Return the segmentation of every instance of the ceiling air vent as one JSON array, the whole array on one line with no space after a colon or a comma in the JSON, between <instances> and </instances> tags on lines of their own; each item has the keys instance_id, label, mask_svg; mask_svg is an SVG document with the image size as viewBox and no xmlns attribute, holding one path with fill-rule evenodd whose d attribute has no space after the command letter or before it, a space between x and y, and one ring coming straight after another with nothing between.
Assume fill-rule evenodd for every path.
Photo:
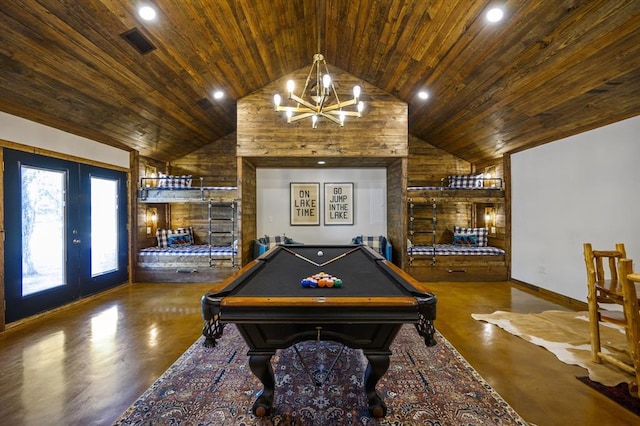
<instances>
[{"instance_id":1,"label":"ceiling air vent","mask_svg":"<svg viewBox=\"0 0 640 426\"><path fill-rule=\"evenodd\" d=\"M197 103L197 104L201 109L206 110L212 107L213 105L207 98L203 98L195 102Z\"/></svg>"},{"instance_id":2,"label":"ceiling air vent","mask_svg":"<svg viewBox=\"0 0 640 426\"><path fill-rule=\"evenodd\" d=\"M141 54L145 54L157 49L137 28L134 28L121 34L121 38L122 37Z\"/></svg>"}]
</instances>

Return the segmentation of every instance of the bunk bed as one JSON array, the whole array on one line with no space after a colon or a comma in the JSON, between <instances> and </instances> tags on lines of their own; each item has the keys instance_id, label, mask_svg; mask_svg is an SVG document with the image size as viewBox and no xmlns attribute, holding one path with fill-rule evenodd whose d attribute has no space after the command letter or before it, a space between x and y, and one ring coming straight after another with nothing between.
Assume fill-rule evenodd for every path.
<instances>
[{"instance_id":1,"label":"bunk bed","mask_svg":"<svg viewBox=\"0 0 640 426\"><path fill-rule=\"evenodd\" d=\"M441 180L440 185L408 187L408 223L407 260L406 264L410 273L423 281L494 281L507 279L504 227L495 226L495 210L504 211L504 192L501 178L488 179L480 175L466 175L464 176L450 176ZM494 215L486 220L478 211L490 205Z\"/></svg>"},{"instance_id":2,"label":"bunk bed","mask_svg":"<svg viewBox=\"0 0 640 426\"><path fill-rule=\"evenodd\" d=\"M198 211L206 208L206 214L198 212L199 226L183 226L172 228L160 228L155 231L155 246L139 248L137 255L137 267L144 269L172 269L176 272L184 272L193 273L205 268L225 266L234 267L238 266L238 204L236 187L204 186L204 178L199 178L199 185L192 187L193 179L191 175L175 176L160 174L158 178L141 177L138 193L138 202L146 206L163 204L168 206L167 226L173 221L171 217L171 205L194 205Z\"/></svg>"}]
</instances>

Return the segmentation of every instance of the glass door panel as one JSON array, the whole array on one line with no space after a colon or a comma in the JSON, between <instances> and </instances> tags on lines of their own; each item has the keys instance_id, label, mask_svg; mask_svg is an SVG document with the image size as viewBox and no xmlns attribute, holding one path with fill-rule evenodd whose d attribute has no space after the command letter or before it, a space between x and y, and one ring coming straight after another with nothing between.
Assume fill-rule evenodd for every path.
<instances>
[{"instance_id":1,"label":"glass door panel","mask_svg":"<svg viewBox=\"0 0 640 426\"><path fill-rule=\"evenodd\" d=\"M106 169L95 166L80 165L80 177L79 208L81 212L78 225L79 233L85 237L79 247L81 260L80 269L80 292L82 296L96 293L115 285L125 283L128 279L127 192L127 176L124 172Z\"/></svg>"},{"instance_id":2,"label":"glass door panel","mask_svg":"<svg viewBox=\"0 0 640 426\"><path fill-rule=\"evenodd\" d=\"M78 245L73 243L78 230L70 228L78 222L78 209L73 207L77 197L79 176L77 163L4 148L4 201L5 257L4 261L6 306L5 317L7 323L62 305L79 297L78 272L79 255Z\"/></svg>"},{"instance_id":3,"label":"glass door panel","mask_svg":"<svg viewBox=\"0 0 640 426\"><path fill-rule=\"evenodd\" d=\"M114 271L118 269L118 180L91 177L91 276L94 277L105 273Z\"/></svg>"},{"instance_id":4,"label":"glass door panel","mask_svg":"<svg viewBox=\"0 0 640 426\"><path fill-rule=\"evenodd\" d=\"M27 166L21 166L21 179L22 197L21 201L22 223L22 296L26 296L56 287L67 284L65 266L66 252L65 229L65 201L67 176L65 171L49 170Z\"/></svg>"}]
</instances>

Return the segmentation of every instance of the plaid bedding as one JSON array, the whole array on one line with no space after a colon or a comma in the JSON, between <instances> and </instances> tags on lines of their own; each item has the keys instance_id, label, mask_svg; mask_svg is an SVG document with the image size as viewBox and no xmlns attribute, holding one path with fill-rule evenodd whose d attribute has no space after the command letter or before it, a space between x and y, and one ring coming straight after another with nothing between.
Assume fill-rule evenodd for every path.
<instances>
[{"instance_id":1,"label":"plaid bedding","mask_svg":"<svg viewBox=\"0 0 640 426\"><path fill-rule=\"evenodd\" d=\"M450 255L504 255L505 251L499 248L487 246L483 247L475 247L447 244L439 244L435 245L427 245L413 246L407 249L410 255L434 255L434 248L435 250L435 255L445 256Z\"/></svg>"},{"instance_id":2,"label":"plaid bedding","mask_svg":"<svg viewBox=\"0 0 640 426\"><path fill-rule=\"evenodd\" d=\"M198 245L191 245L191 246L171 248L169 247L165 248L155 247L144 248L139 251L140 256L149 256L153 255L168 256L174 256L178 255L185 256L209 256L210 254L213 256L229 256L232 254L237 254L237 249L231 246L220 246Z\"/></svg>"}]
</instances>

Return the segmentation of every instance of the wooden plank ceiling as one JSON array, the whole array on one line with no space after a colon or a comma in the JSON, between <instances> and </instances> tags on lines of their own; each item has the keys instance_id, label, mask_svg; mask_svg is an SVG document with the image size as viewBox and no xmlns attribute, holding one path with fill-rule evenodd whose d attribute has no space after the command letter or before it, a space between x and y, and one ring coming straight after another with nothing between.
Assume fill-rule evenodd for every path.
<instances>
[{"instance_id":1,"label":"wooden plank ceiling","mask_svg":"<svg viewBox=\"0 0 640 426\"><path fill-rule=\"evenodd\" d=\"M0 10L0 110L46 124L163 161L175 159L236 131L236 100L310 63L319 43L330 66L337 67L409 103L409 133L472 163L486 162L508 152L523 149L640 114L640 0L505 0L506 20L494 26L486 23L483 13L494 0L327 0L320 15L313 0L149 0L159 11L154 22L143 21L136 14L137 0L3 0ZM157 49L141 55L119 35L136 27ZM416 97L419 89L427 89L432 97L426 102ZM216 89L224 90L227 96L218 102L211 94ZM323 28L315 17L324 15Z\"/></svg>"}]
</instances>

